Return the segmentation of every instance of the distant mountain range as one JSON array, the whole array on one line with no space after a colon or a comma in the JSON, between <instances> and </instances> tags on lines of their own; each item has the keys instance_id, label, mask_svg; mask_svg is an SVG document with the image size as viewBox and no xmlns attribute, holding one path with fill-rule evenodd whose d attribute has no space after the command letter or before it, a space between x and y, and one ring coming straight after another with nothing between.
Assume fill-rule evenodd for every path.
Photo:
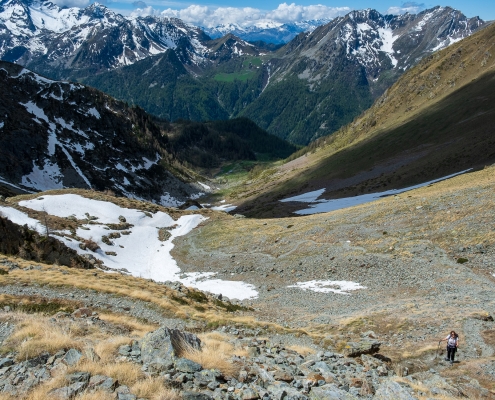
<instances>
[{"instance_id":1,"label":"distant mountain range","mask_svg":"<svg viewBox=\"0 0 495 400\"><path fill-rule=\"evenodd\" d=\"M300 33L305 32L311 32L319 26L329 23L332 19L323 19L319 20L303 21L283 24L275 23L264 23L261 27L256 25L244 27L237 24L220 25L212 28L202 27L204 32L213 38L218 38L230 33L244 40L252 42L263 41L267 43L282 44L287 43Z\"/></svg>"},{"instance_id":2,"label":"distant mountain range","mask_svg":"<svg viewBox=\"0 0 495 400\"><path fill-rule=\"evenodd\" d=\"M470 35L485 24L478 18L467 18L461 12L448 7L436 7L415 15L383 15L373 10L353 11L311 31L301 33L278 50L263 43L252 44L230 33L213 40L199 28L185 24L181 20L156 17L123 17L98 4L94 4L84 9L59 7L47 2L19 0L2 0L0 4L0 58L26 66L50 78L80 80L129 103L139 105L149 112L170 120L183 118L201 121L246 116L271 133L297 144L306 144L319 137L331 134L367 108L404 72L424 57ZM218 27L219 33L235 27ZM314 29L316 22L306 28Z\"/></svg>"}]
</instances>

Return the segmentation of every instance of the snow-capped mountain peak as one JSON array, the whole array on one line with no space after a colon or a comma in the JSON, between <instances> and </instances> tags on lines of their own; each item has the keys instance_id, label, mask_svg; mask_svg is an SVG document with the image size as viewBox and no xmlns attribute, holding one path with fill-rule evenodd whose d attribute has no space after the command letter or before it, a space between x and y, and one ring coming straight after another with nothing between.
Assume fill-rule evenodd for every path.
<instances>
[{"instance_id":1,"label":"snow-capped mountain peak","mask_svg":"<svg viewBox=\"0 0 495 400\"><path fill-rule=\"evenodd\" d=\"M148 16L149 17L128 18L114 12L99 3L95 3L85 8L62 8L48 1L2 0L0 4L0 58L25 65L37 64L37 71L43 72L56 69L61 71L60 77L64 77L63 71L67 68L88 68L95 72L102 71L128 65L149 56L162 53L170 49L174 49L180 44L184 47L188 57L201 64L205 50L202 41L209 38L198 28L185 24L181 20Z\"/></svg>"}]
</instances>

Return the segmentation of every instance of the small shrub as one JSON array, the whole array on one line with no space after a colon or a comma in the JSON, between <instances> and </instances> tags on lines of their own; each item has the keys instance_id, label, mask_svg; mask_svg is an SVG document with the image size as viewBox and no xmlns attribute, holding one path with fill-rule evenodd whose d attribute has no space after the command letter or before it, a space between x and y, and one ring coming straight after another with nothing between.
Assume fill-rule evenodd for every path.
<instances>
[{"instance_id":1,"label":"small shrub","mask_svg":"<svg viewBox=\"0 0 495 400\"><path fill-rule=\"evenodd\" d=\"M245 311L247 311L252 310L248 307L242 306L241 305L233 304L229 302L223 302L219 300L214 300L214 304L224 309L228 312Z\"/></svg>"},{"instance_id":2,"label":"small shrub","mask_svg":"<svg viewBox=\"0 0 495 400\"><path fill-rule=\"evenodd\" d=\"M0 268L0 275L8 275L8 271Z\"/></svg>"},{"instance_id":3,"label":"small shrub","mask_svg":"<svg viewBox=\"0 0 495 400\"><path fill-rule=\"evenodd\" d=\"M82 243L86 248L93 252L96 252L100 247L91 237L90 239L84 240Z\"/></svg>"},{"instance_id":4,"label":"small shrub","mask_svg":"<svg viewBox=\"0 0 495 400\"><path fill-rule=\"evenodd\" d=\"M208 300L205 294L199 291L189 291L186 295L187 298L191 298L190 299L199 303L207 303L208 301Z\"/></svg>"},{"instance_id":5,"label":"small shrub","mask_svg":"<svg viewBox=\"0 0 495 400\"><path fill-rule=\"evenodd\" d=\"M468 259L466 258L461 258L463 257L457 259L457 263L462 264L466 263L467 261L468 263Z\"/></svg>"}]
</instances>

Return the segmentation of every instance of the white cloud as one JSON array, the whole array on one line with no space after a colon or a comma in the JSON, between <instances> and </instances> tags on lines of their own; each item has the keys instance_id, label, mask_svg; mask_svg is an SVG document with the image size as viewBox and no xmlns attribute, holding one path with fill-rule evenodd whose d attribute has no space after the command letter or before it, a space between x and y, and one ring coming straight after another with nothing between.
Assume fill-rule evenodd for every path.
<instances>
[{"instance_id":1,"label":"white cloud","mask_svg":"<svg viewBox=\"0 0 495 400\"><path fill-rule=\"evenodd\" d=\"M198 5L192 5L183 9L176 9L168 8L160 13L162 16L179 18L188 23L199 26L208 27L215 27L219 25L223 25L234 24L243 27L256 25L261 26L269 25L274 22L279 26L285 23L298 22L306 20L329 19L348 13L351 9L347 7L329 7L322 5L315 5L303 6L301 5L282 3L275 10L265 11L250 7L214 7ZM131 15L135 16L154 15L159 13L150 7L132 11Z\"/></svg>"},{"instance_id":2,"label":"white cloud","mask_svg":"<svg viewBox=\"0 0 495 400\"><path fill-rule=\"evenodd\" d=\"M408 13L412 14L416 14L426 9L425 3L407 2L405 3L404 3L400 6L393 6L388 9L386 13L387 14L391 14L395 15Z\"/></svg>"}]
</instances>

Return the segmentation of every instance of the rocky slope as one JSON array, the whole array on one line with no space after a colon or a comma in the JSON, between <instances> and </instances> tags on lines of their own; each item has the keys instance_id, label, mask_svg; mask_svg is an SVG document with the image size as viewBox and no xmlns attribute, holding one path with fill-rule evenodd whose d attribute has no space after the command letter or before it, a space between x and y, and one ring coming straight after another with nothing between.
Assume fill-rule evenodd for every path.
<instances>
[{"instance_id":1,"label":"rocky slope","mask_svg":"<svg viewBox=\"0 0 495 400\"><path fill-rule=\"evenodd\" d=\"M23 399L40 393L67 398L78 394L130 400L141 398L158 400L158 391L175 389L174 399L212 398L261 399L292 397L300 399L343 398L348 399L396 399L493 398L495 387L493 300L490 291L494 284L493 253L495 248L493 230L486 222L493 211L494 166L468 176L462 176L404 195L349 209L317 216L279 220L251 220L221 216L213 218L176 242L174 255L184 272L197 267L257 283L260 298L247 301L231 315L221 310L226 298L202 293L171 282L161 283L114 274L80 270L0 259L1 283L0 341L5 353L0 383L4 392ZM453 328L462 336L457 361L451 366L445 362L437 341ZM52 316L35 315L38 324L43 323L47 335L26 330L31 321L24 310L44 310ZM207 332L198 336L174 329L188 326L190 330ZM61 343L59 334L70 326L72 335ZM144 391L141 381L153 382L153 390ZM351 281L362 283L362 287L349 290ZM320 282L316 285L292 287L297 283ZM30 341L22 341L29 332Z\"/></svg>"},{"instance_id":2,"label":"rocky slope","mask_svg":"<svg viewBox=\"0 0 495 400\"><path fill-rule=\"evenodd\" d=\"M158 19L150 17L130 19L117 14L100 4L93 4L85 8L61 8L50 2L37 1L29 2L18 0L3 0L0 4L0 39L2 50L0 56L3 60L14 62L26 66L54 79L64 79L85 76L131 64L152 55L163 53L169 49L176 49L186 62L203 63L206 49L202 43L205 39L209 39L200 29L190 26L177 19Z\"/></svg>"}]
</instances>

